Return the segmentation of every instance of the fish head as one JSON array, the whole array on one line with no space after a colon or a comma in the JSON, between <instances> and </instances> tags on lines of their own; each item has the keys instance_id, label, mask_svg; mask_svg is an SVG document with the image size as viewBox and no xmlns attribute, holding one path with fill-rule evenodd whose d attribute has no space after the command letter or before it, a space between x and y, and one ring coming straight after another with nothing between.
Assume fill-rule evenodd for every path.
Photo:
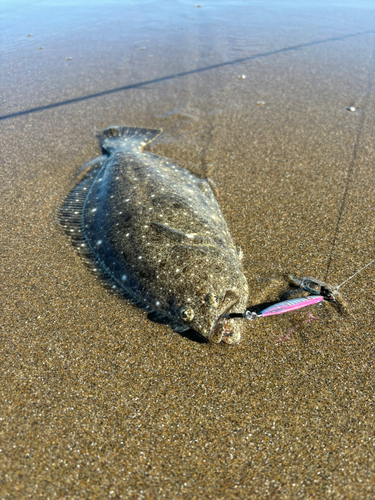
<instances>
[{"instance_id":1,"label":"fish head","mask_svg":"<svg viewBox=\"0 0 375 500\"><path fill-rule=\"evenodd\" d=\"M225 287L224 290L218 286L216 291L212 284L209 291L206 287L199 290L189 305L181 307L179 311L180 318L192 329L213 343L237 344L241 339L242 330L245 322L241 319L225 318L223 316L233 313L243 313L246 308L248 297L248 291L247 282L243 274L240 279L232 286Z\"/></svg>"}]
</instances>

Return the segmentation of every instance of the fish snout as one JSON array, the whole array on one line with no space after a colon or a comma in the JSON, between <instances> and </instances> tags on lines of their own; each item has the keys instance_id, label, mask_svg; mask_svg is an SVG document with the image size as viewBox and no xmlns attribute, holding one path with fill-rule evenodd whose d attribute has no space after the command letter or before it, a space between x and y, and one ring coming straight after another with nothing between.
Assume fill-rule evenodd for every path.
<instances>
[{"instance_id":1,"label":"fish snout","mask_svg":"<svg viewBox=\"0 0 375 500\"><path fill-rule=\"evenodd\" d=\"M242 322L234 320L229 318L221 317L217 322L211 332L209 338L210 342L214 343L218 343L222 342L230 345L239 343L241 339L241 334Z\"/></svg>"},{"instance_id":2,"label":"fish snout","mask_svg":"<svg viewBox=\"0 0 375 500\"><path fill-rule=\"evenodd\" d=\"M221 341L224 343L231 345L239 343L241 339L241 330L242 324L238 320L226 319L225 323L223 327L223 333Z\"/></svg>"},{"instance_id":3,"label":"fish snout","mask_svg":"<svg viewBox=\"0 0 375 500\"><path fill-rule=\"evenodd\" d=\"M241 309L241 298L237 292L230 289L226 291L221 307L221 312L218 316L209 336L210 342L215 343L223 342L227 344L237 344L241 338L242 322L225 316L232 312L234 307L236 310L239 306Z\"/></svg>"}]
</instances>

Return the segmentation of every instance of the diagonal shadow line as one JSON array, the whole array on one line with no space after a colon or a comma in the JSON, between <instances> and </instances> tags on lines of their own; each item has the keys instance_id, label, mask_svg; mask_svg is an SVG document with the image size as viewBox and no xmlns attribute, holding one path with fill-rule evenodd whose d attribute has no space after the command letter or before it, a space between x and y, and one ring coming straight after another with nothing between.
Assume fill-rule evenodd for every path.
<instances>
[{"instance_id":1,"label":"diagonal shadow line","mask_svg":"<svg viewBox=\"0 0 375 500\"><path fill-rule=\"evenodd\" d=\"M140 88L152 84L158 83L169 80L216 69L249 61L286 52L293 51L321 44L344 40L348 38L356 37L375 33L375 31L372 30L335 37L315 41L262 53L230 61L219 63L212 65L182 72L157 78L108 90L103 91L83 96L41 106L0 116L0 121L25 115L52 109L62 106L80 102L87 100L112 94L123 91Z\"/></svg>"}]
</instances>

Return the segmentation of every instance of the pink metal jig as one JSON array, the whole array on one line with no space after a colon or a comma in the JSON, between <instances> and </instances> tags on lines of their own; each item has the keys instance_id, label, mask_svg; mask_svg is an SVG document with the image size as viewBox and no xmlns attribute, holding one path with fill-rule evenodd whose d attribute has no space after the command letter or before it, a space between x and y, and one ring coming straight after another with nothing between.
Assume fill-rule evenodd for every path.
<instances>
[{"instance_id":1,"label":"pink metal jig","mask_svg":"<svg viewBox=\"0 0 375 500\"><path fill-rule=\"evenodd\" d=\"M313 295L315 296L301 297L297 298L283 301L272 305L261 311L259 314L262 317L274 315L281 314L302 308L308 306L315 304L324 300L324 297L319 295Z\"/></svg>"}]
</instances>

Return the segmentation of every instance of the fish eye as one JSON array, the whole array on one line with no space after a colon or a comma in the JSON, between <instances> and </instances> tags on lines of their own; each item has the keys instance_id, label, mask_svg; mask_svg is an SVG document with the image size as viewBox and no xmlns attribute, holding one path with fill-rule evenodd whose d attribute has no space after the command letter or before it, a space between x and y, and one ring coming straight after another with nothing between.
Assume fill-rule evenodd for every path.
<instances>
[{"instance_id":1,"label":"fish eye","mask_svg":"<svg viewBox=\"0 0 375 500\"><path fill-rule=\"evenodd\" d=\"M190 322L193 320L194 316L194 312L192 308L190 307L181 307L179 310L179 314L181 318L184 322Z\"/></svg>"},{"instance_id":2,"label":"fish eye","mask_svg":"<svg viewBox=\"0 0 375 500\"><path fill-rule=\"evenodd\" d=\"M210 293L206 295L205 300L206 302L209 306L217 308L219 303L219 299L218 296L213 293Z\"/></svg>"}]
</instances>

